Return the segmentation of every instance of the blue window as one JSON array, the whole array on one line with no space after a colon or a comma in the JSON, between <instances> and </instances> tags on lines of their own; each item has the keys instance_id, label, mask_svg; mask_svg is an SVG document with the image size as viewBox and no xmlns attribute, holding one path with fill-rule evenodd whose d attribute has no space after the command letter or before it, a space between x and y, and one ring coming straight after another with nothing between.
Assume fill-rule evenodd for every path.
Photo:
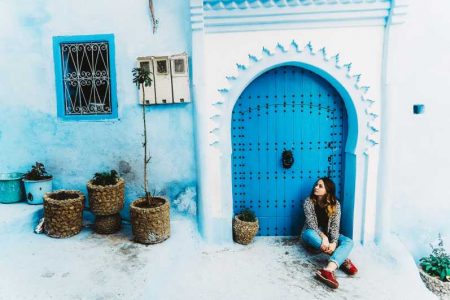
<instances>
[{"instance_id":1,"label":"blue window","mask_svg":"<svg viewBox=\"0 0 450 300\"><path fill-rule=\"evenodd\" d=\"M57 113L59 118L66 120L100 120L117 119L118 115L117 110L117 103L115 73L114 38L114 34L104 34L102 35L72 36L61 36L53 37L53 47L55 66L55 72L57 99Z\"/></svg>"}]
</instances>

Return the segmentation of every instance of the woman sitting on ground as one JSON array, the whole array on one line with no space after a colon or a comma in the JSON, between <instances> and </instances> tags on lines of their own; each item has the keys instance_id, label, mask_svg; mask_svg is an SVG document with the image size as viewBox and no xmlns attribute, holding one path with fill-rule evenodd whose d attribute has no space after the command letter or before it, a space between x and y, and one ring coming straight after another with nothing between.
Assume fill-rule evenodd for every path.
<instances>
[{"instance_id":1,"label":"woman sitting on ground","mask_svg":"<svg viewBox=\"0 0 450 300\"><path fill-rule=\"evenodd\" d=\"M304 205L305 221L301 236L303 242L308 250L323 252L330 255L328 263L326 267L317 271L316 278L327 285L333 288L338 288L339 285L334 275L334 271L339 268L349 275L355 275L358 270L348 258L353 246L353 241L349 238L339 233L340 229L340 219L341 215L340 204L335 195L335 183L330 179L325 177L318 180L315 184L309 197L305 199Z\"/></svg>"}]
</instances>

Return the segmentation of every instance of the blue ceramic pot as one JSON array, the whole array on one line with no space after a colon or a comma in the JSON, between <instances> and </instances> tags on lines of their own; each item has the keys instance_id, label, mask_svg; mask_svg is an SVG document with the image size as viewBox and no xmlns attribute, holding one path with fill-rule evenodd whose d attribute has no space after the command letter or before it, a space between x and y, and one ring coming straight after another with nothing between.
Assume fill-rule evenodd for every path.
<instances>
[{"instance_id":1,"label":"blue ceramic pot","mask_svg":"<svg viewBox=\"0 0 450 300\"><path fill-rule=\"evenodd\" d=\"M22 181L23 173L0 173L0 203L14 203L23 200L23 190Z\"/></svg>"},{"instance_id":2,"label":"blue ceramic pot","mask_svg":"<svg viewBox=\"0 0 450 300\"><path fill-rule=\"evenodd\" d=\"M43 202L43 198L44 194L48 192L52 192L52 178L48 178L50 179L38 180L33 180L23 179L24 184L25 188L25 194L28 204L42 204Z\"/></svg>"}]
</instances>

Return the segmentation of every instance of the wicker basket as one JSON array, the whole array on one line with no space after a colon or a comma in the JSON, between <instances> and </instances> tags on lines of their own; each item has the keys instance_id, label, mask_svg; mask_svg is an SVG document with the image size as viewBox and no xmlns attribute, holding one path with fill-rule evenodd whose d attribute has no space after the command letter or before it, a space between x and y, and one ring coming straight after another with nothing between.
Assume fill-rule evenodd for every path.
<instances>
[{"instance_id":1,"label":"wicker basket","mask_svg":"<svg viewBox=\"0 0 450 300\"><path fill-rule=\"evenodd\" d=\"M111 234L116 232L120 230L121 228L121 216L118 214L112 214L114 215L100 216L96 216L94 226L94 230L96 233L105 234Z\"/></svg>"},{"instance_id":2,"label":"wicker basket","mask_svg":"<svg viewBox=\"0 0 450 300\"><path fill-rule=\"evenodd\" d=\"M431 291L441 299L450 299L450 282L444 282L439 279L432 276L431 276L424 271L423 271L421 267L419 267L419 273L421 278L425 284L427 288Z\"/></svg>"},{"instance_id":3,"label":"wicker basket","mask_svg":"<svg viewBox=\"0 0 450 300\"><path fill-rule=\"evenodd\" d=\"M72 190L61 190L53 192L47 193L44 196L44 230L48 236L56 238L63 238L72 236L77 234L81 231L82 225L82 214L84 206L84 196L80 191ZM60 200L64 194L69 195L68 199L64 199Z\"/></svg>"},{"instance_id":4,"label":"wicker basket","mask_svg":"<svg viewBox=\"0 0 450 300\"><path fill-rule=\"evenodd\" d=\"M140 198L134 201L130 205L130 213L133 237L136 242L144 244L153 244L162 242L170 237L170 209L169 202L166 198L160 197L154 197L154 199L161 201L162 205L155 207L145 207L146 198Z\"/></svg>"},{"instance_id":5,"label":"wicker basket","mask_svg":"<svg viewBox=\"0 0 450 300\"><path fill-rule=\"evenodd\" d=\"M124 195L125 181L120 178L118 182L114 185L108 185L104 186L98 185L93 185L92 180L87 183L88 197L90 209L94 214L98 216L102 216L111 215L119 213L124 206Z\"/></svg>"},{"instance_id":6,"label":"wicker basket","mask_svg":"<svg viewBox=\"0 0 450 300\"><path fill-rule=\"evenodd\" d=\"M254 237L257 233L259 229L259 224L258 219L254 222L247 222L243 221L238 218L239 215L236 215L233 220L233 240L237 243L245 245L251 243Z\"/></svg>"}]
</instances>

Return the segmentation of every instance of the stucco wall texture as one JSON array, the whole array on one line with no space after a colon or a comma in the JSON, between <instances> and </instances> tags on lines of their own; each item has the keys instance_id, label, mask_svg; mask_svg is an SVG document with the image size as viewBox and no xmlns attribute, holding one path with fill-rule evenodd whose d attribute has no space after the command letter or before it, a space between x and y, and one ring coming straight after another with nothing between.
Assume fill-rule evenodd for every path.
<instances>
[{"instance_id":1,"label":"stucco wall texture","mask_svg":"<svg viewBox=\"0 0 450 300\"><path fill-rule=\"evenodd\" d=\"M384 131L388 134L388 158L385 162L389 168L390 183L384 188L391 204L391 228L413 252L416 259L431 252L429 243L436 241L439 231L443 234L446 247L450 251L450 197L449 180L450 158L448 149L450 145L448 131L450 126L448 92L450 73L450 57L448 53L450 38L446 31L450 26L450 20L447 13L450 8L450 3L441 0L431 2L411 1L405 24L393 27L391 34L391 48L388 64L388 83L390 92L387 100L390 107L389 118ZM413 114L413 104L425 104L425 113L418 115Z\"/></svg>"},{"instance_id":2,"label":"stucco wall texture","mask_svg":"<svg viewBox=\"0 0 450 300\"><path fill-rule=\"evenodd\" d=\"M54 177L54 189L79 189L85 191L85 184L96 172L117 169L127 182L126 199L128 203L143 194L143 127L141 107L138 103L138 90L132 82L131 69L136 66L136 57L150 55L167 55L190 51L190 32L188 18L188 2L183 0L169 1L163 5L156 5L156 14L159 20L159 28L156 34L152 33L147 1L80 1L76 2L58 1L25 1L18 3L9 0L0 2L0 70L0 106L0 168L1 172L26 171L36 161L43 162ZM79 122L58 120L56 113L56 99L52 36L102 34L113 33L115 37L115 56L119 121ZM166 194L173 198L187 187L196 185L192 112L192 103L147 108L149 146L152 159L149 166L150 190Z\"/></svg>"}]
</instances>

